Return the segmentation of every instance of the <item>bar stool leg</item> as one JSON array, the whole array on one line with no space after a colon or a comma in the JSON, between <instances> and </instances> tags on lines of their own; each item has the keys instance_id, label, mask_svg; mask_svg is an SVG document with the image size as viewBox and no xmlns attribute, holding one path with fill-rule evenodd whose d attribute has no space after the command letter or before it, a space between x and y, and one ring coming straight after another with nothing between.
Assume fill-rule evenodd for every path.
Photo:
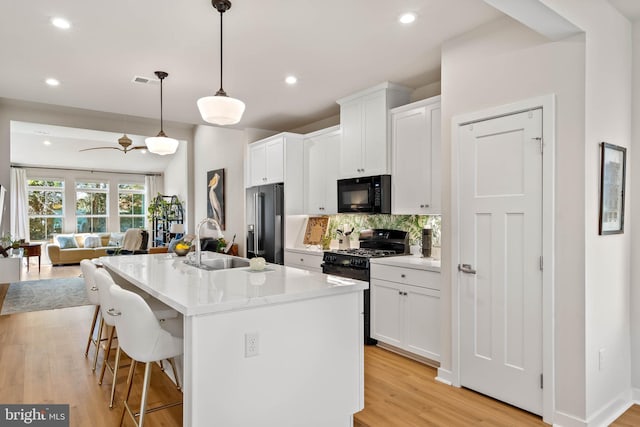
<instances>
[{"instance_id":1,"label":"bar stool leg","mask_svg":"<svg viewBox=\"0 0 640 427\"><path fill-rule=\"evenodd\" d=\"M141 399L140 416L139 420L138 427L143 427L144 423L147 403L147 397L151 374L152 362L145 363L144 382Z\"/></svg>"},{"instance_id":2,"label":"bar stool leg","mask_svg":"<svg viewBox=\"0 0 640 427\"><path fill-rule=\"evenodd\" d=\"M178 376L178 374L175 363L175 359L173 358L168 359L168 360L171 366L176 381L176 385L178 390L181 390L180 380Z\"/></svg>"},{"instance_id":3,"label":"bar stool leg","mask_svg":"<svg viewBox=\"0 0 640 427\"><path fill-rule=\"evenodd\" d=\"M101 316L99 327L96 345L96 349L94 357L93 365L92 370L95 371L97 366L97 362L99 351L100 344L102 339L102 334L104 326L104 320Z\"/></svg>"},{"instance_id":4,"label":"bar stool leg","mask_svg":"<svg viewBox=\"0 0 640 427\"><path fill-rule=\"evenodd\" d=\"M135 360L132 360L131 363L127 380L128 387L127 392L125 398L123 402L123 410L122 412L119 426L122 426L125 414L128 410L129 412L128 401L130 394L133 382L133 378L135 371L137 363ZM135 417L133 417L133 418L135 422ZM130 415L132 415L130 411Z\"/></svg>"},{"instance_id":5,"label":"bar stool leg","mask_svg":"<svg viewBox=\"0 0 640 427\"><path fill-rule=\"evenodd\" d=\"M113 379L112 384L110 401L109 408L113 408L113 405L117 380L117 374L119 366L120 359L121 353L121 349L119 345L118 344L116 355L114 368L113 373Z\"/></svg>"},{"instance_id":6,"label":"bar stool leg","mask_svg":"<svg viewBox=\"0 0 640 427\"><path fill-rule=\"evenodd\" d=\"M104 356L103 364L101 369L101 373L98 384L101 385L103 381L104 374L107 366L108 359L110 354L111 346L113 339L115 331L115 327L111 326L110 329L109 337L107 341L107 347L105 351Z\"/></svg>"},{"instance_id":7,"label":"bar stool leg","mask_svg":"<svg viewBox=\"0 0 640 427\"><path fill-rule=\"evenodd\" d=\"M92 321L88 339L87 342L84 356L88 358L88 353L90 345L93 340L93 335L97 320L98 314L100 309L100 305L96 305Z\"/></svg>"}]
</instances>

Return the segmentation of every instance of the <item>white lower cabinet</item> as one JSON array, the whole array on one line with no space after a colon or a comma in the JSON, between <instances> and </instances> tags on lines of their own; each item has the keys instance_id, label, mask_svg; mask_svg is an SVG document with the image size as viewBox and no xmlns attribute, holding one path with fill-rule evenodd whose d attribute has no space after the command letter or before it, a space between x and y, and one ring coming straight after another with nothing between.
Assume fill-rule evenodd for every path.
<instances>
[{"instance_id":1,"label":"white lower cabinet","mask_svg":"<svg viewBox=\"0 0 640 427\"><path fill-rule=\"evenodd\" d=\"M431 272L372 264L370 285L371 291L371 328L372 337L382 342L426 358L440 362L440 273ZM387 280L397 276L397 281Z\"/></svg>"},{"instance_id":2,"label":"white lower cabinet","mask_svg":"<svg viewBox=\"0 0 640 427\"><path fill-rule=\"evenodd\" d=\"M5 258L0 255L0 283L6 283L19 282L21 279L22 263L23 257L11 257Z\"/></svg>"},{"instance_id":3,"label":"white lower cabinet","mask_svg":"<svg viewBox=\"0 0 640 427\"><path fill-rule=\"evenodd\" d=\"M284 254L284 265L286 266L304 269L316 272L322 272L323 253L314 254L298 250L285 249Z\"/></svg>"}]
</instances>

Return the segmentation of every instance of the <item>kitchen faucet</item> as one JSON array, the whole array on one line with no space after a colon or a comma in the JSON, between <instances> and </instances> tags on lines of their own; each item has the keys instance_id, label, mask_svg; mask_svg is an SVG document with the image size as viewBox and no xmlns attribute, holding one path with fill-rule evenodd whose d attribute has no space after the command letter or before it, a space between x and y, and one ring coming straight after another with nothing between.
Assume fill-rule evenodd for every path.
<instances>
[{"instance_id":1,"label":"kitchen faucet","mask_svg":"<svg viewBox=\"0 0 640 427\"><path fill-rule=\"evenodd\" d=\"M201 248L200 231L202 227L205 223L210 223L214 225L218 233L218 239L224 238L223 234L218 221L212 218L207 217L199 222L196 228L196 262L195 260L197 266L201 266Z\"/></svg>"}]
</instances>

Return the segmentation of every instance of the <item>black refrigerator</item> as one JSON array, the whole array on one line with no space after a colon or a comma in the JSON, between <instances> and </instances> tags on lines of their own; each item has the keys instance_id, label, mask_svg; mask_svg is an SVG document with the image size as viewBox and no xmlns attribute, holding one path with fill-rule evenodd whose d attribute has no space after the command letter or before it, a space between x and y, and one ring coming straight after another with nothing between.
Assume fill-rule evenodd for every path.
<instances>
[{"instance_id":1,"label":"black refrigerator","mask_svg":"<svg viewBox=\"0 0 640 427\"><path fill-rule=\"evenodd\" d=\"M246 196L247 216L247 258L262 257L269 263L284 264L284 192L283 194L284 184L274 184L254 187L247 189Z\"/></svg>"}]
</instances>

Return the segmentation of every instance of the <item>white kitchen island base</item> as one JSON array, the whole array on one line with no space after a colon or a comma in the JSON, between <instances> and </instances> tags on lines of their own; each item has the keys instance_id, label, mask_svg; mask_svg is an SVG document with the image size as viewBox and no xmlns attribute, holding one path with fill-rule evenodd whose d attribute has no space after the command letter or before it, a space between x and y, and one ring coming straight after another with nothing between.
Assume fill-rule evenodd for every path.
<instances>
[{"instance_id":1,"label":"white kitchen island base","mask_svg":"<svg viewBox=\"0 0 640 427\"><path fill-rule=\"evenodd\" d=\"M362 292L358 292L245 310L189 317L186 330L192 332L185 337L185 393L194 393L189 397L185 395L185 402L190 402L190 408L185 408L185 414L191 414L192 419L185 418L185 425L198 426L272 426L276 427L318 426L352 426L352 414L364 408L363 381L363 355ZM259 355L245 358L245 337L246 333L258 335Z\"/></svg>"},{"instance_id":2,"label":"white kitchen island base","mask_svg":"<svg viewBox=\"0 0 640 427\"><path fill-rule=\"evenodd\" d=\"M353 414L364 408L363 289L367 289L367 283L271 264L265 272L254 272L245 267L218 271L205 271L184 264L182 260L165 254L119 256L101 258L106 269L174 308L184 316L183 390L184 396L183 425L191 427L225 426L296 427L345 427L353 425ZM257 355L246 355L246 335L257 337Z\"/></svg>"}]
</instances>

